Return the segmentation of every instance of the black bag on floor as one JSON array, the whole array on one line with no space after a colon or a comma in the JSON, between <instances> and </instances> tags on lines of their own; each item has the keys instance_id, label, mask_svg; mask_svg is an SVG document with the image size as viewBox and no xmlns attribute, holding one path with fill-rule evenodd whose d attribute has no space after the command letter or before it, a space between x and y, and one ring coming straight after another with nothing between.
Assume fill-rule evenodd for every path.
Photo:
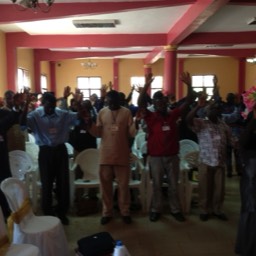
<instances>
[{"instance_id":1,"label":"black bag on floor","mask_svg":"<svg viewBox=\"0 0 256 256\"><path fill-rule=\"evenodd\" d=\"M82 238L81 239L77 241L78 246L77 250L77 254L83 256L103 256L112 255L115 246L115 242L111 235L107 232L100 232L93 235Z\"/></svg>"}]
</instances>

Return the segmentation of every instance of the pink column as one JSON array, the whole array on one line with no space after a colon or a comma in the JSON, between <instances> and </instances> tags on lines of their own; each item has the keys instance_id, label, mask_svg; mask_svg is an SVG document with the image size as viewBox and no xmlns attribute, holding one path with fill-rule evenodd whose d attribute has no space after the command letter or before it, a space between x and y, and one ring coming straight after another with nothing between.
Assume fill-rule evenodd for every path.
<instances>
[{"instance_id":1,"label":"pink column","mask_svg":"<svg viewBox=\"0 0 256 256\"><path fill-rule=\"evenodd\" d=\"M146 75L152 72L152 68L151 65L146 64L145 66L144 64L144 74Z\"/></svg>"},{"instance_id":2,"label":"pink column","mask_svg":"<svg viewBox=\"0 0 256 256\"><path fill-rule=\"evenodd\" d=\"M184 60L186 59L182 58L180 59L178 59L178 94L176 98L178 99L176 100L178 100L184 97L183 86L183 82L179 79L181 75L184 70Z\"/></svg>"},{"instance_id":3,"label":"pink column","mask_svg":"<svg viewBox=\"0 0 256 256\"><path fill-rule=\"evenodd\" d=\"M169 45L164 48L165 50L164 72L164 79L163 90L165 94L172 94L176 95L176 71L177 51L177 46L175 45Z\"/></svg>"},{"instance_id":4,"label":"pink column","mask_svg":"<svg viewBox=\"0 0 256 256\"><path fill-rule=\"evenodd\" d=\"M113 61L113 89L118 91L119 89L119 59L114 58Z\"/></svg>"},{"instance_id":5,"label":"pink column","mask_svg":"<svg viewBox=\"0 0 256 256\"><path fill-rule=\"evenodd\" d=\"M144 72L145 76L149 74L150 73L152 73L152 69L151 65L147 64L145 64L144 67ZM149 88L147 92L150 96L151 94L151 88Z\"/></svg>"}]
</instances>

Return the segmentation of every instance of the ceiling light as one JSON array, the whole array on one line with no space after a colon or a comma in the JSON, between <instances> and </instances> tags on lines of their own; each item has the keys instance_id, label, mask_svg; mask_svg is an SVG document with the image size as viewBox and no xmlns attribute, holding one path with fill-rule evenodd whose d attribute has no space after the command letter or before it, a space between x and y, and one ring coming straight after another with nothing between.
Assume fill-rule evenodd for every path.
<instances>
[{"instance_id":1,"label":"ceiling light","mask_svg":"<svg viewBox=\"0 0 256 256\"><path fill-rule=\"evenodd\" d=\"M18 10L23 11L27 9L31 9L35 12L41 11L47 13L45 12L49 12L50 9L54 2L54 0L42 0L41 2L38 0L11 0L13 4L14 3L17 6Z\"/></svg>"},{"instance_id":2,"label":"ceiling light","mask_svg":"<svg viewBox=\"0 0 256 256\"><path fill-rule=\"evenodd\" d=\"M104 20L88 19L84 19L82 20L74 20L72 21L74 26L78 28L112 28L114 27L119 23L115 20Z\"/></svg>"},{"instance_id":3,"label":"ceiling light","mask_svg":"<svg viewBox=\"0 0 256 256\"><path fill-rule=\"evenodd\" d=\"M248 58L245 60L249 63L251 63L256 64L256 57L251 57L253 58Z\"/></svg>"},{"instance_id":4,"label":"ceiling light","mask_svg":"<svg viewBox=\"0 0 256 256\"><path fill-rule=\"evenodd\" d=\"M97 63L93 62L89 59L87 62L82 62L81 65L82 66L86 69L93 69L97 67L98 66Z\"/></svg>"},{"instance_id":5,"label":"ceiling light","mask_svg":"<svg viewBox=\"0 0 256 256\"><path fill-rule=\"evenodd\" d=\"M254 17L248 21L247 24L250 25L256 25L256 18Z\"/></svg>"}]
</instances>

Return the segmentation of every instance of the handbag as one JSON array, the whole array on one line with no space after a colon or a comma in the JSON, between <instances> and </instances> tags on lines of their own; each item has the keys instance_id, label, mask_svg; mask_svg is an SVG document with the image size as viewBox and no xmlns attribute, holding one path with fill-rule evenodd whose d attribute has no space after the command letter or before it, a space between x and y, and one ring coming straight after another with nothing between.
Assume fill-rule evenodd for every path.
<instances>
[{"instance_id":1,"label":"handbag","mask_svg":"<svg viewBox=\"0 0 256 256\"><path fill-rule=\"evenodd\" d=\"M111 233L105 232L101 232L82 238L77 241L78 247L76 250L77 255L86 256L105 256L112 255L115 245L115 241L110 234Z\"/></svg>"}]
</instances>

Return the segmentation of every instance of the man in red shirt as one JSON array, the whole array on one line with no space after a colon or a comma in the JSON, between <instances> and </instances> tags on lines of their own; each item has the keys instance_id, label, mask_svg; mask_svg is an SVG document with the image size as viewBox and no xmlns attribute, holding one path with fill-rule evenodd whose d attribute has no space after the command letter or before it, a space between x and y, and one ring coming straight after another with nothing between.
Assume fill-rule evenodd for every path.
<instances>
[{"instance_id":1,"label":"man in red shirt","mask_svg":"<svg viewBox=\"0 0 256 256\"><path fill-rule=\"evenodd\" d=\"M145 103L146 93L153 79L151 73L146 78L146 84L141 92L138 100L139 110L139 118L143 118L147 125L148 133L147 140L148 140L147 144L149 160L148 162L153 183L153 192L151 200L151 206L149 219L154 222L158 220L162 211L163 206L162 197L162 185L164 174L167 178L169 203L171 211L171 215L178 221L184 222L186 220L181 212L178 194L179 166L179 136L177 126L177 122L181 115L183 110L188 104L192 98L192 94L191 79L189 73L184 72L181 77L182 81L187 84L188 94L183 104L172 110L168 109L168 97L164 95L161 91L157 91L153 96L154 113L148 110Z\"/></svg>"}]
</instances>

